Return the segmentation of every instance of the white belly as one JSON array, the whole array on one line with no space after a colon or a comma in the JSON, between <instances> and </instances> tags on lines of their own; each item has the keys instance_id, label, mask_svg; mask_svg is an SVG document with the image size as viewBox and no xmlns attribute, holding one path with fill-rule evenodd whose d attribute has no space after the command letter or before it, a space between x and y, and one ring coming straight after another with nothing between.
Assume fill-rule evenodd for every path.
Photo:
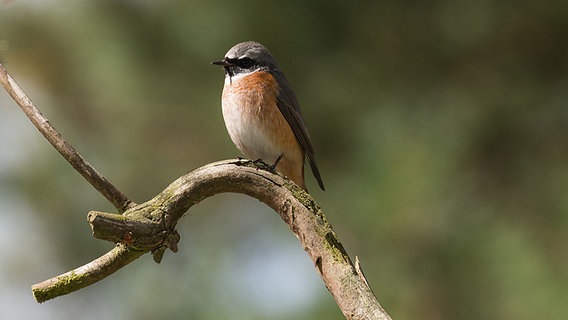
<instances>
[{"instance_id":1,"label":"white belly","mask_svg":"<svg viewBox=\"0 0 568 320\"><path fill-rule=\"evenodd\" d=\"M232 99L224 98L222 110L225 124L231 139L242 154L246 157L252 160L261 159L268 164L273 164L279 156L285 153L278 146L273 139L273 134L269 129L270 123L269 119L261 119L262 111L257 107L252 107L254 103L253 99L243 99L243 97L236 96Z\"/></svg>"}]
</instances>

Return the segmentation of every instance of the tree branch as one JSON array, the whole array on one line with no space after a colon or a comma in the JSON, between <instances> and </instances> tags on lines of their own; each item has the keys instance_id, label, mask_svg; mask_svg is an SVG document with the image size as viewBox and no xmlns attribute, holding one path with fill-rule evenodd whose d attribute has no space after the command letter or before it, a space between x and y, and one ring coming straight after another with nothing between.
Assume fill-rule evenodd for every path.
<instances>
[{"instance_id":1,"label":"tree branch","mask_svg":"<svg viewBox=\"0 0 568 320\"><path fill-rule=\"evenodd\" d=\"M268 171L268 165L258 164L248 160L226 160L207 165L192 171L179 178L151 200L128 209L123 215L119 215L92 211L87 215L95 237L115 242L120 241L136 252L153 252L155 260L160 260L166 247L176 250L179 237L175 229L177 222L187 210L204 199L219 193L229 192L246 194L263 202L276 211L298 238L301 244L312 260L323 281L348 319L390 319L381 306L368 285L358 265L354 265L336 235L321 209L311 196L287 179ZM69 293L80 288L76 283L84 282L83 277L60 276L34 286L33 291L42 293L42 297L54 298L56 295ZM98 264L94 262L78 269L84 274L89 274L92 267L99 276L96 280L104 278L117 270L116 268L107 268L100 273Z\"/></svg>"},{"instance_id":2,"label":"tree branch","mask_svg":"<svg viewBox=\"0 0 568 320\"><path fill-rule=\"evenodd\" d=\"M123 212L132 204L128 197L119 190L105 178L81 156L75 148L53 127L49 121L39 110L11 76L0 62L0 81L3 87L23 111L33 124L40 132L54 147L73 167L78 172L116 208L119 212Z\"/></svg>"},{"instance_id":3,"label":"tree branch","mask_svg":"<svg viewBox=\"0 0 568 320\"><path fill-rule=\"evenodd\" d=\"M91 285L105 278L141 256L146 252L134 250L123 244L118 244L116 247L104 255L89 263L63 274L32 286L32 291L36 301L41 303L46 301L78 290Z\"/></svg>"},{"instance_id":4,"label":"tree branch","mask_svg":"<svg viewBox=\"0 0 568 320\"><path fill-rule=\"evenodd\" d=\"M94 261L61 275L32 286L33 293L38 303L76 291L99 281L146 253L151 252L156 262L160 262L166 249L176 252L179 235L175 229L177 222L189 208L206 198L222 192L242 193L260 200L275 210L294 233L312 260L323 281L347 319L390 319L369 287L358 262L354 265L336 235L323 212L311 196L289 180L271 172L268 165L245 160L228 160L210 164L194 170L179 178L151 200L139 205L133 203L80 156L78 152L57 132L0 64L0 82L38 129L73 167L113 204L122 215L92 211L87 216L95 237L117 243L115 248Z\"/></svg>"}]
</instances>

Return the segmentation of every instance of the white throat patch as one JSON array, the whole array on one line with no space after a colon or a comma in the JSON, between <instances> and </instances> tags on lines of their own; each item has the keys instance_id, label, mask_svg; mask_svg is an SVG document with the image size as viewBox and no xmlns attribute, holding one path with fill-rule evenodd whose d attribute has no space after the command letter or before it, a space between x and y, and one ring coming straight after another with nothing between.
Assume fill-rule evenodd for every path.
<instances>
[{"instance_id":1,"label":"white throat patch","mask_svg":"<svg viewBox=\"0 0 568 320\"><path fill-rule=\"evenodd\" d=\"M224 82L225 85L230 85L232 82L237 81L242 78L252 74L258 71L258 70L259 69L248 72L242 72L231 77L229 74L226 74Z\"/></svg>"}]
</instances>

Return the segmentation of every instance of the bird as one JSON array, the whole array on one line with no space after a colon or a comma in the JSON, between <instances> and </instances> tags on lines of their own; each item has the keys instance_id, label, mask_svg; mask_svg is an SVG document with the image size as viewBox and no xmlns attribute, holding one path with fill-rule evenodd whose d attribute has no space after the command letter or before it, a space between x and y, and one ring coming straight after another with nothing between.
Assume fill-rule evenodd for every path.
<instances>
[{"instance_id":1,"label":"bird","mask_svg":"<svg viewBox=\"0 0 568 320\"><path fill-rule=\"evenodd\" d=\"M245 41L231 47L222 59L210 63L224 67L225 77L222 95L222 112L225 125L231 139L239 151L246 157L252 160L261 160L283 175L287 177L307 192L304 176L304 165L306 157L321 190L325 190L324 184L317 166L311 139L301 112L296 95L285 75L279 67L275 58L265 46L255 41Z\"/></svg>"}]
</instances>

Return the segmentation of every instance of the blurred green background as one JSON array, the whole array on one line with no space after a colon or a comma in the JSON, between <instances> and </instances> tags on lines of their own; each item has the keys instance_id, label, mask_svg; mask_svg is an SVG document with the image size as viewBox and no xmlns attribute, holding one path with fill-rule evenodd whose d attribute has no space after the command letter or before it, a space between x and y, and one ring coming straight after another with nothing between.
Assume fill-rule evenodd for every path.
<instances>
[{"instance_id":1,"label":"blurred green background","mask_svg":"<svg viewBox=\"0 0 568 320\"><path fill-rule=\"evenodd\" d=\"M0 60L57 128L105 176L138 203L147 200L185 172L204 164L238 155L224 128L220 106L223 72L209 62L221 58L234 43L257 39L272 51L295 88L313 140L327 192L321 192L310 174L306 181L352 257L359 257L370 284L393 319L566 319L568 313L568 1L358 1L289 1L276 4L256 0L230 1L29 1L5 0L0 2ZM180 253L168 252L159 266L147 255L99 284L41 305L34 303L29 286L85 263L107 251L113 245L92 239L85 217L89 210L114 210L42 138L3 90L0 94L0 311L5 319L339 319L343 317L298 242L274 213L257 201L240 195L218 195L199 204L179 223Z\"/></svg>"}]
</instances>

